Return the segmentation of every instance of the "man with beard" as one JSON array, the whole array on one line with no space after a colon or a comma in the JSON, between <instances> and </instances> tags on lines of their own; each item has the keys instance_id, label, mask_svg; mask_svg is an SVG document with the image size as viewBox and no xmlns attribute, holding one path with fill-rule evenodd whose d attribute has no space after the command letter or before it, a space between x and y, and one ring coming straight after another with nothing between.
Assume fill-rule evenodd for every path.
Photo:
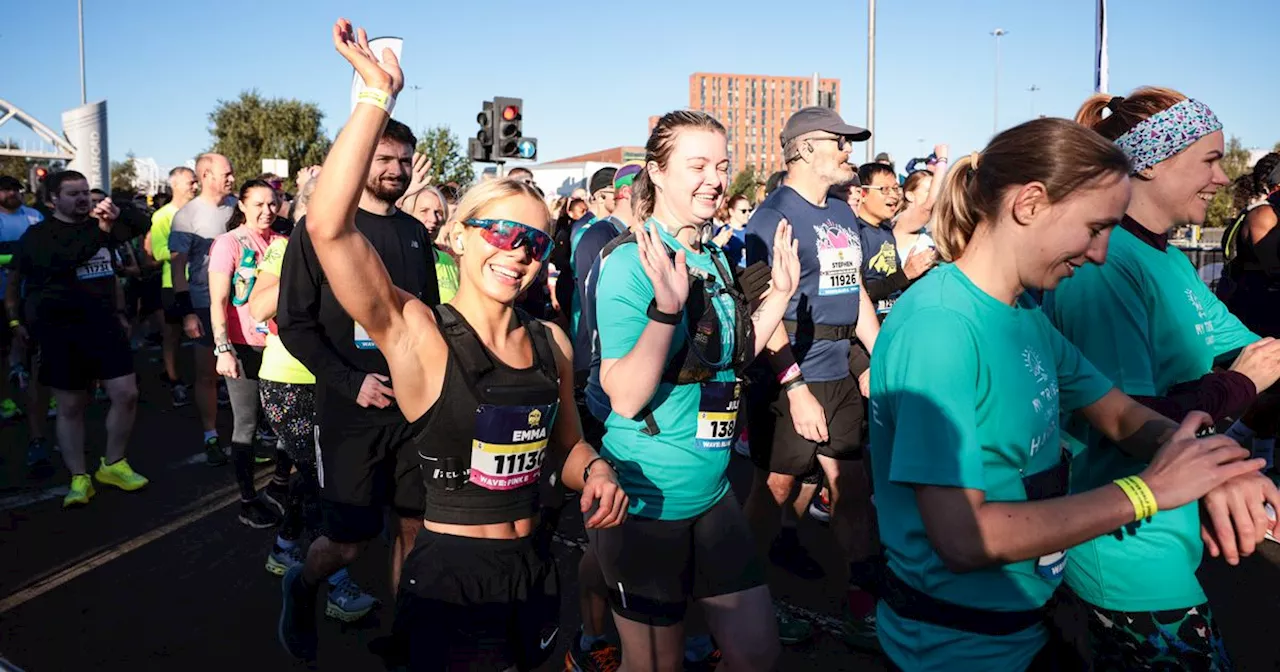
<instances>
[{"instance_id":1,"label":"man with beard","mask_svg":"<svg viewBox=\"0 0 1280 672\"><path fill-rule=\"evenodd\" d=\"M106 449L93 480L131 492L144 487L149 481L134 471L124 457L134 422L138 394L124 311L124 295L113 268L111 248L126 243L145 228L145 218L138 216L120 222L122 212L107 199L92 209L88 182L80 172L66 171L50 176L47 189L54 208L51 219L27 229L17 243L14 283L25 282L26 296L19 316L16 290L6 294L6 307L15 341L33 337L42 352L37 379L52 389L58 404L56 432L64 462L72 477L63 507L84 506L95 493L84 458L85 412L89 401L88 386L100 380L112 404L106 418Z\"/></svg>"},{"instance_id":2,"label":"man with beard","mask_svg":"<svg viewBox=\"0 0 1280 672\"><path fill-rule=\"evenodd\" d=\"M286 251L281 274L277 318L279 334L286 348L316 376L316 441L324 534L308 548L301 582L314 590L326 576L331 587L325 614L343 621L356 621L375 607L374 599L354 589L344 570L357 558L362 544L383 531L385 507L392 507L398 517L391 571L392 589L398 585L400 567L420 530L425 495L419 475L417 456L411 445L411 428L397 408L387 362L365 330L344 312L326 281L303 219L297 226ZM393 206L408 188L415 137L406 125L390 119L376 150L354 223L377 252L396 286L432 306L439 302L431 239L423 224ZM292 605L308 614L314 603Z\"/></svg>"}]
</instances>

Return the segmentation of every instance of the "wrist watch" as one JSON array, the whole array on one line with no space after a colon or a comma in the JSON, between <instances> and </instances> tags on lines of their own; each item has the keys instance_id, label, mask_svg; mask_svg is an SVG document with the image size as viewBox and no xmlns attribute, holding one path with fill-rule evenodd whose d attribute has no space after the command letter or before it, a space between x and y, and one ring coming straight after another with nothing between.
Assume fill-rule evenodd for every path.
<instances>
[{"instance_id":1,"label":"wrist watch","mask_svg":"<svg viewBox=\"0 0 1280 672\"><path fill-rule=\"evenodd\" d=\"M214 351L215 355L218 355L226 353L233 353L234 351L233 345L229 343L224 343L215 346Z\"/></svg>"},{"instance_id":2,"label":"wrist watch","mask_svg":"<svg viewBox=\"0 0 1280 672\"><path fill-rule=\"evenodd\" d=\"M602 461L612 469L616 474L616 469L613 462L602 456L597 456L588 462L588 464L584 467L583 478L584 483L589 479L592 466L598 461Z\"/></svg>"}]
</instances>

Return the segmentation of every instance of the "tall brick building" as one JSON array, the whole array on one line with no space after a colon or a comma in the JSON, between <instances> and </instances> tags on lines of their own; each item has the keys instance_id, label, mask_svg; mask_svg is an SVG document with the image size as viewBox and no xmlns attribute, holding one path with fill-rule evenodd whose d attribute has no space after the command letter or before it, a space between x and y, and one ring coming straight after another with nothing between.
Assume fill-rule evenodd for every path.
<instances>
[{"instance_id":1,"label":"tall brick building","mask_svg":"<svg viewBox=\"0 0 1280 672\"><path fill-rule=\"evenodd\" d=\"M758 174L765 176L784 167L779 136L786 121L792 113L814 103L813 77L785 77L704 73L694 73L689 80L689 108L709 113L725 125L728 135L731 176L748 166L754 166ZM818 79L817 103L839 111L840 83L838 79Z\"/></svg>"}]
</instances>

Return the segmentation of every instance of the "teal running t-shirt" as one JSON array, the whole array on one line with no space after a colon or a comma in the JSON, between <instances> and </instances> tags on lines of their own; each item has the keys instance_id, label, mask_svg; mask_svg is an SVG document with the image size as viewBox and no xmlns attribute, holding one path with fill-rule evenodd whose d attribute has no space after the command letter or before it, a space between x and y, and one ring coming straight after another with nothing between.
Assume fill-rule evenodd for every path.
<instances>
[{"instance_id":1,"label":"teal running t-shirt","mask_svg":"<svg viewBox=\"0 0 1280 672\"><path fill-rule=\"evenodd\" d=\"M717 371L711 382L674 385L663 381L648 404L660 431L655 437L641 432L647 427L640 418L630 419L612 411L605 422L606 431L601 453L615 463L620 483L631 499L630 514L653 519L674 520L692 518L708 510L728 492L727 468L742 390L732 366ZM639 261L637 244L623 244L602 260L595 307L602 360L618 359L629 353L650 321L646 313L655 293ZM714 253L728 269L722 250L709 244L699 254L686 249L687 266L708 275L720 287L733 281L719 274L711 257ZM713 300L721 326L719 331L727 340L734 331L736 316L732 297L719 291ZM668 362L688 338L687 316L677 325L667 357ZM681 249L681 244L663 230L661 236L670 249Z\"/></svg>"},{"instance_id":2,"label":"teal running t-shirt","mask_svg":"<svg viewBox=\"0 0 1280 672\"><path fill-rule=\"evenodd\" d=\"M1210 291L1186 256L1174 246L1158 249L1119 226L1112 233L1105 265L1085 266L1046 295L1042 306L1047 316L1080 351L1128 395L1162 397L1176 384L1197 380L1211 371L1215 359L1259 339L1245 328ZM1198 505L1193 503L1127 526L1083 544L1070 552L1066 582L1088 603L1115 611L1151 611L1188 608L1207 601L1195 575L1203 556ZM1078 456L1073 462L1072 491L1081 492L1142 471L1147 463L1128 457L1076 416L1066 426Z\"/></svg>"},{"instance_id":3,"label":"teal running t-shirt","mask_svg":"<svg viewBox=\"0 0 1280 672\"><path fill-rule=\"evenodd\" d=\"M1058 424L1061 410L1082 408L1102 398L1113 386L1057 332L1039 310L1025 302L1010 307L977 288L955 265L947 264L932 271L901 296L883 324L871 364L871 452L879 527L891 570L908 585L941 600L972 608L997 611L1029 611L1045 604L1061 581L1064 562L1061 553L961 574L949 571L926 536L913 485L925 485L982 490L988 501L1018 502L1066 494L1066 475L1061 472L1063 456ZM1001 637L964 632L899 617L883 600L878 609L879 639L887 655L902 669L916 671L1023 670L1048 639L1042 625ZM1038 495L1031 484L1048 473L1059 473L1057 492Z\"/></svg>"}]
</instances>

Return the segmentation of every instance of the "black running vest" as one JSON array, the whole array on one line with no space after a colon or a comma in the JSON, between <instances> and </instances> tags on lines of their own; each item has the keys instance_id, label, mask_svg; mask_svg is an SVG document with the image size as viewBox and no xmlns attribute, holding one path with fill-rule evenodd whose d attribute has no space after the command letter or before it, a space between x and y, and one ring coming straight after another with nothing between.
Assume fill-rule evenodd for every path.
<instances>
[{"instance_id":1,"label":"black running vest","mask_svg":"<svg viewBox=\"0 0 1280 672\"><path fill-rule=\"evenodd\" d=\"M539 482L559 404L559 376L550 337L542 323L517 310L517 317L528 333L535 354L532 367L517 370L502 363L489 352L471 326L450 305L434 306L438 323L449 352L440 397L429 411L413 423L415 444L425 489L424 519L445 524L477 525L513 522L539 513Z\"/></svg>"}]
</instances>

